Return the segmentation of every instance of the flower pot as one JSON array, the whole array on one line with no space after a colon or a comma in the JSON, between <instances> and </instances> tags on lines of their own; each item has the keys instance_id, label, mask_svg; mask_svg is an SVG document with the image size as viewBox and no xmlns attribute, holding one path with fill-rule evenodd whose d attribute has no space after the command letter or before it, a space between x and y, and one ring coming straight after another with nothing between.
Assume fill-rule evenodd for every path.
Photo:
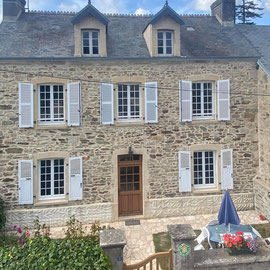
<instances>
[{"instance_id":1,"label":"flower pot","mask_svg":"<svg viewBox=\"0 0 270 270\"><path fill-rule=\"evenodd\" d=\"M233 256L238 255L242 255L249 254L253 253L254 254L252 251L248 250L227 250L228 253L230 253L228 254Z\"/></svg>"}]
</instances>

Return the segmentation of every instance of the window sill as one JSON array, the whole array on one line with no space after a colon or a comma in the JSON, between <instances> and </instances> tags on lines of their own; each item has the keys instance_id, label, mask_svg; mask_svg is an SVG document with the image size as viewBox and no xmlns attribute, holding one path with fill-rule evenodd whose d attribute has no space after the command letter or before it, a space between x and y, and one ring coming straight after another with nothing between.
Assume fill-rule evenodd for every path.
<instances>
[{"instance_id":1,"label":"window sill","mask_svg":"<svg viewBox=\"0 0 270 270\"><path fill-rule=\"evenodd\" d=\"M34 207L52 206L57 205L67 205L69 201L65 199L55 199L53 200L47 200L39 201L35 203L34 202Z\"/></svg>"},{"instance_id":2,"label":"window sill","mask_svg":"<svg viewBox=\"0 0 270 270\"><path fill-rule=\"evenodd\" d=\"M211 124L215 124L219 122L221 122L216 119L194 119L190 122L186 122L192 124L208 124L206 123Z\"/></svg>"},{"instance_id":3,"label":"window sill","mask_svg":"<svg viewBox=\"0 0 270 270\"><path fill-rule=\"evenodd\" d=\"M48 125L35 125L35 127L33 128L38 129L42 129L40 130L45 129L64 129L68 128L68 126L65 122L64 124L60 124Z\"/></svg>"},{"instance_id":4,"label":"window sill","mask_svg":"<svg viewBox=\"0 0 270 270\"><path fill-rule=\"evenodd\" d=\"M143 121L129 121L131 122L127 121L116 121L115 124L115 126L121 127L130 126L144 126L146 123Z\"/></svg>"},{"instance_id":5,"label":"window sill","mask_svg":"<svg viewBox=\"0 0 270 270\"><path fill-rule=\"evenodd\" d=\"M198 194L203 193L201 194L210 193L216 193L221 191L219 189L215 187L216 188L209 188L205 187L207 188L193 188L193 192L194 194Z\"/></svg>"}]
</instances>

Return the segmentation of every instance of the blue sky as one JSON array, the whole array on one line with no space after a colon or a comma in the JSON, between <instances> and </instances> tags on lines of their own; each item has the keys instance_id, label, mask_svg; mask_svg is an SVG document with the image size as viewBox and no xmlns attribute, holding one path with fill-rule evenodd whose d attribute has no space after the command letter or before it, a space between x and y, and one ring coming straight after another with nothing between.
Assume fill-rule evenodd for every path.
<instances>
[{"instance_id":1,"label":"blue sky","mask_svg":"<svg viewBox=\"0 0 270 270\"><path fill-rule=\"evenodd\" d=\"M92 0L92 4L98 9L102 12L109 13L135 13L139 14L148 13L154 14L161 9L165 2L165 0ZM78 11L85 6L88 2L88 0L30 0L30 10L63 11ZM215 0L169 0L169 5L177 12L181 14L191 14L210 13L210 4ZM262 19L257 19L255 23L262 25L270 25L270 0L263 0L260 2L259 0L255 0L260 6L264 8L264 14ZM237 0L238 2L242 0Z\"/></svg>"}]
</instances>

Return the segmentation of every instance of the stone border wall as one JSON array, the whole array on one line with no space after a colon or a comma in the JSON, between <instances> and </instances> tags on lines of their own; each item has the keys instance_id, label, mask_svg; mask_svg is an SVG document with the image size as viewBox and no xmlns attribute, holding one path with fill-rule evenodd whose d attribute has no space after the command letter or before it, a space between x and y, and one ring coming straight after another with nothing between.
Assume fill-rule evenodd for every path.
<instances>
[{"instance_id":1,"label":"stone border wall","mask_svg":"<svg viewBox=\"0 0 270 270\"><path fill-rule=\"evenodd\" d=\"M7 218L6 229L11 229L14 225L25 226L29 228L33 226L35 217L39 217L40 223L52 226L64 226L69 219L70 216L75 215L76 219L84 223L91 223L95 221L106 222L118 221L113 219L112 215L113 211L111 203L102 203L100 204L83 205L59 207L59 206L30 209L20 210L13 210L7 211ZM175 217L179 216L217 213L220 207L223 196L223 194L217 195L197 196L163 199L157 199L149 200L145 205L143 218ZM248 193L242 194L231 194L233 200L238 211L242 211L254 209L254 198L253 193Z\"/></svg>"},{"instance_id":2,"label":"stone border wall","mask_svg":"<svg viewBox=\"0 0 270 270\"><path fill-rule=\"evenodd\" d=\"M254 189L255 203L255 207L258 212L263 215L269 220L270 220L270 187L266 185L268 184L267 183L259 180L254 180Z\"/></svg>"},{"instance_id":3,"label":"stone border wall","mask_svg":"<svg viewBox=\"0 0 270 270\"><path fill-rule=\"evenodd\" d=\"M194 196L188 197L184 197L169 199L155 199L149 201L149 217L153 218L160 217L170 217L190 215L205 214L212 214L218 212L221 204L222 199L224 195L220 193L220 195ZM254 197L253 193L241 193L237 194L230 194L234 202L235 206L238 211L243 211L250 210L254 209Z\"/></svg>"},{"instance_id":4,"label":"stone border wall","mask_svg":"<svg viewBox=\"0 0 270 270\"><path fill-rule=\"evenodd\" d=\"M76 219L84 223L92 223L97 220L103 222L107 222L111 221L112 213L112 207L110 203L105 203L103 204L84 205L72 206L61 207L47 208L38 209L22 210L11 210L7 212L7 218L6 229L12 229L14 225L25 226L29 228L33 227L35 217L39 217L40 223L52 226L65 226L67 221L69 220L70 216L75 215Z\"/></svg>"}]
</instances>

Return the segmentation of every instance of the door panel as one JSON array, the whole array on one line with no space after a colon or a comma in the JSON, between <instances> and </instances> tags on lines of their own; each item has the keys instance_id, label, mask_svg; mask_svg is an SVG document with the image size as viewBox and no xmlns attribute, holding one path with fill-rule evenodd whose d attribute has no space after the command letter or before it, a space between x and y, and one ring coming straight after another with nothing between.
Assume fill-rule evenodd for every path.
<instances>
[{"instance_id":1,"label":"door panel","mask_svg":"<svg viewBox=\"0 0 270 270\"><path fill-rule=\"evenodd\" d=\"M118 161L118 179L119 209L119 216L123 216L143 214L142 213L142 157L139 155L134 155L132 156L119 156Z\"/></svg>"}]
</instances>

